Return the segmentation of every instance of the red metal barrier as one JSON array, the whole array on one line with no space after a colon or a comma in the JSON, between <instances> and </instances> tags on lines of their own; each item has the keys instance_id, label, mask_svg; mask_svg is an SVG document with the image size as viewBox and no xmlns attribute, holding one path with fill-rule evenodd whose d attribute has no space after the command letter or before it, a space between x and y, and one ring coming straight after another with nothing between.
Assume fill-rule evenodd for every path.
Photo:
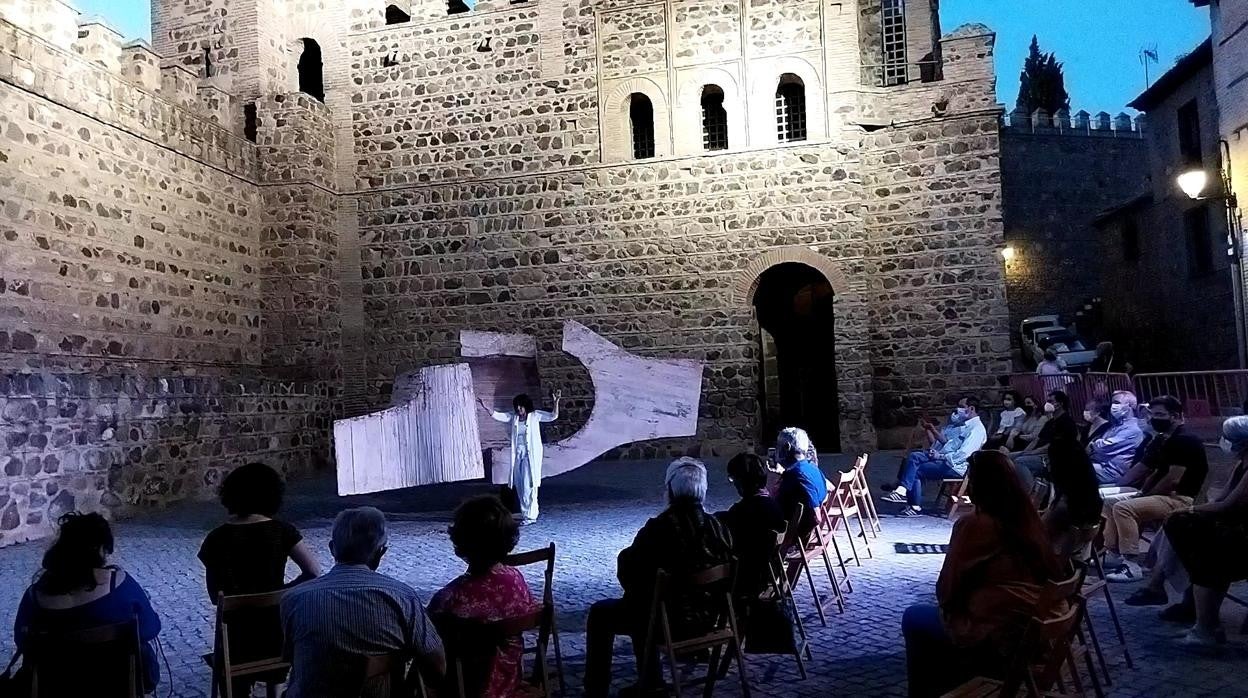
<instances>
[{"instance_id":1,"label":"red metal barrier","mask_svg":"<svg viewBox=\"0 0 1248 698\"><path fill-rule=\"evenodd\" d=\"M1081 413L1084 405L1093 397L1108 402L1113 393L1121 390L1134 391L1131 377L1122 373L1084 373L1078 374L1038 375L1034 374L1012 374L1009 378L1010 388L1017 391L1025 397L1031 397L1042 404L1049 393L1058 390L1065 392L1071 399L1072 411L1077 415Z\"/></svg>"}]
</instances>

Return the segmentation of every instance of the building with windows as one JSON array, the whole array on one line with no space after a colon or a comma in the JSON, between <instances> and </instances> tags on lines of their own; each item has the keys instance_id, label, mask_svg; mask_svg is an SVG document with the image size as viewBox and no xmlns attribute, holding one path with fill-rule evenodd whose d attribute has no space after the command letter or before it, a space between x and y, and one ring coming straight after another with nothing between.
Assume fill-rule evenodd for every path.
<instances>
[{"instance_id":1,"label":"building with windows","mask_svg":"<svg viewBox=\"0 0 1248 698\"><path fill-rule=\"evenodd\" d=\"M946 405L952 393L990 389L1008 364L998 121L991 30L975 24L943 33L935 0L752 0L717 4L689 0L154 0L152 43L131 42L55 0L0 0L0 277L0 335L4 500L0 508L0 544L39 534L66 507L121 510L209 492L228 467L259 456L294 473L326 458L330 419L386 405L394 376L419 366L456 360L461 329L525 332L537 336L542 382L564 389L568 429L577 429L594 397L585 370L558 350L561 321L574 318L634 353L705 360L699 441L708 453L758 447L782 424L805 425L823 450L871 448L901 409ZM690 444L669 442L632 445L626 455L654 457Z\"/></svg>"},{"instance_id":2,"label":"building with windows","mask_svg":"<svg viewBox=\"0 0 1248 698\"><path fill-rule=\"evenodd\" d=\"M1135 195L1103 213L1097 222L1102 234L1101 269L1103 331L1141 370L1223 370L1237 365L1234 288L1235 271L1229 253L1225 208L1220 201L1192 200L1176 185L1176 177L1189 169L1216 169L1220 161L1217 112L1211 44L1207 41L1181 59L1129 105L1145 113L1148 126L1144 136L1148 151L1148 182Z\"/></svg>"}]
</instances>

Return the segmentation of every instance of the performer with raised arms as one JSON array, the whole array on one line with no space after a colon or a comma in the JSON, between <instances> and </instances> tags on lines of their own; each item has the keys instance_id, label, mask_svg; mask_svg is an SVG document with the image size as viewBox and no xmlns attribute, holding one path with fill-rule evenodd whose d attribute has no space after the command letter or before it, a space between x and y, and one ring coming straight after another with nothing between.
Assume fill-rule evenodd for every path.
<instances>
[{"instance_id":1,"label":"performer with raised arms","mask_svg":"<svg viewBox=\"0 0 1248 698\"><path fill-rule=\"evenodd\" d=\"M510 438L512 458L508 485L515 491L519 501L521 521L523 525L535 523L539 515L538 494L542 473L543 447L539 424L558 419L561 391L552 392L553 411L535 410L532 400L525 394L517 395L513 401L513 412L494 411L478 398L478 403L497 421L510 424Z\"/></svg>"}]
</instances>

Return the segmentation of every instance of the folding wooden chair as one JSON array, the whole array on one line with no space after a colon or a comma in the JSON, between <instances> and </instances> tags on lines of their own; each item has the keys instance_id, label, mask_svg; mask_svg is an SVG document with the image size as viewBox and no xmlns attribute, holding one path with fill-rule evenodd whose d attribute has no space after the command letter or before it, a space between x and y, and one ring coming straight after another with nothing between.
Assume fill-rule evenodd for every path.
<instances>
[{"instance_id":1,"label":"folding wooden chair","mask_svg":"<svg viewBox=\"0 0 1248 698\"><path fill-rule=\"evenodd\" d=\"M775 551L770 558L768 569L768 587L759 595L761 601L776 601L791 612L799 637L795 642L793 654L796 661L801 679L807 678L805 663L802 656L804 652L807 660L812 658L809 643L797 605L783 565L781 561L788 541L787 525L785 530L777 534ZM748 616L741 637L742 644L748 649L749 638L751 631ZM726 654L719 670L721 678L726 675L730 658Z\"/></svg>"},{"instance_id":2,"label":"folding wooden chair","mask_svg":"<svg viewBox=\"0 0 1248 698\"><path fill-rule=\"evenodd\" d=\"M871 525L870 530L873 537L877 537L882 530L879 516L872 496L870 492L866 471L869 454L863 453L856 458L853 468L857 476L853 486L853 496L866 515Z\"/></svg>"},{"instance_id":3,"label":"folding wooden chair","mask_svg":"<svg viewBox=\"0 0 1248 698\"><path fill-rule=\"evenodd\" d=\"M540 635L547 630L551 620L551 609L543 605L526 614L494 621L464 619L445 614L437 616L435 622L454 667L455 684L459 698L475 698L476 692L468 692L463 659L467 656L488 658L508 641L518 638L523 644L525 633L536 632ZM535 670L546 698L551 698L550 680L544 652L535 653ZM522 666L517 680L523 680Z\"/></svg>"},{"instance_id":4,"label":"folding wooden chair","mask_svg":"<svg viewBox=\"0 0 1248 698\"><path fill-rule=\"evenodd\" d=\"M796 586L803 572L807 579L821 624L826 626L825 602L817 590L810 567L810 561L822 558L833 590L833 598L838 608L838 613L844 613L845 603L842 589L835 576L827 546L823 540L819 525L815 525L811 533L804 540L799 534L805 509L804 505L799 504L792 519L788 524L781 562L784 568L788 583L791 588ZM837 555L842 571L846 569L837 550ZM847 571L845 577L848 584Z\"/></svg>"},{"instance_id":5,"label":"folding wooden chair","mask_svg":"<svg viewBox=\"0 0 1248 698\"><path fill-rule=\"evenodd\" d=\"M936 498L936 504L939 508L941 498L948 498L949 503L947 514L948 520L955 520L962 508L969 508L973 506L968 491L969 478L950 478L942 479Z\"/></svg>"},{"instance_id":6,"label":"folding wooden chair","mask_svg":"<svg viewBox=\"0 0 1248 698\"><path fill-rule=\"evenodd\" d=\"M1103 516L1094 531L1090 531L1090 540L1086 548L1086 556L1076 561L1076 565L1085 571L1085 580L1081 592L1082 599L1089 602L1097 597L1099 591L1107 603L1111 620L1123 652L1124 659L1128 667L1133 669L1134 665L1117 612L1103 565L1103 558L1105 554L1103 533L1106 521ZM1085 623L1105 681L1106 686L1112 686L1112 682L1103 650L1090 615L1085 616Z\"/></svg>"},{"instance_id":7,"label":"folding wooden chair","mask_svg":"<svg viewBox=\"0 0 1248 698\"><path fill-rule=\"evenodd\" d=\"M746 664L732 597L734 569L732 564L724 564L696 573L675 577L660 569L656 575L656 583L647 630L647 638L639 669L641 678L648 677L649 662L661 644L667 655L675 697L679 698L682 691L678 658L711 650L709 666L705 681L704 698L711 698L719 671L720 656L725 647L735 654L743 697L750 698L750 689ZM722 602L710 629L698 636L678 639L673 637L669 612L669 603L681 603L680 595L702 590ZM662 633L661 639L655 636L659 629Z\"/></svg>"},{"instance_id":8,"label":"folding wooden chair","mask_svg":"<svg viewBox=\"0 0 1248 698\"><path fill-rule=\"evenodd\" d=\"M404 653L398 652L386 654L365 656L360 691L352 698L360 698L367 695L372 695L373 684L385 677L389 677L390 694L396 698L426 698L427 691L419 671L409 669L410 657Z\"/></svg>"},{"instance_id":9,"label":"folding wooden chair","mask_svg":"<svg viewBox=\"0 0 1248 698\"><path fill-rule=\"evenodd\" d=\"M30 635L24 662L31 667L30 698L62 698L68 696L106 695L130 698L143 698L143 658L137 617L127 621L83 630L63 632L35 632Z\"/></svg>"},{"instance_id":10,"label":"folding wooden chair","mask_svg":"<svg viewBox=\"0 0 1248 698\"><path fill-rule=\"evenodd\" d=\"M843 526L849 543L855 564L861 567L861 560L859 556L851 527L850 516L856 516L858 520L859 532L869 557L873 557L862 512L857 499L853 496L853 489L858 477L856 469L840 473L839 482L834 484L822 507L824 530L831 540L835 540L836 531Z\"/></svg>"},{"instance_id":11,"label":"folding wooden chair","mask_svg":"<svg viewBox=\"0 0 1248 698\"><path fill-rule=\"evenodd\" d=\"M555 672L558 676L560 696L566 695L566 682L556 619L556 610L553 598L553 578L555 566L556 546L552 541L547 547L509 555L502 562L513 567L521 567L545 562L542 601L543 605L548 611L550 622L540 630L537 641L532 648L526 647L526 654L530 651L541 654L544 660L547 648L552 640L555 659Z\"/></svg>"},{"instance_id":12,"label":"folding wooden chair","mask_svg":"<svg viewBox=\"0 0 1248 698\"><path fill-rule=\"evenodd\" d=\"M214 650L211 657L212 674L211 697L215 698L220 694L228 698L235 698L234 679L247 678L264 684L268 698L277 698L277 687L285 681L290 665L282 656L282 631L278 609L285 589L267 593L229 596L220 593L216 606L216 620ZM230 647L231 638L230 623L240 625L247 624L250 633L256 632L256 623L263 625L271 623L271 636L274 640L273 655L235 663Z\"/></svg>"}]
</instances>

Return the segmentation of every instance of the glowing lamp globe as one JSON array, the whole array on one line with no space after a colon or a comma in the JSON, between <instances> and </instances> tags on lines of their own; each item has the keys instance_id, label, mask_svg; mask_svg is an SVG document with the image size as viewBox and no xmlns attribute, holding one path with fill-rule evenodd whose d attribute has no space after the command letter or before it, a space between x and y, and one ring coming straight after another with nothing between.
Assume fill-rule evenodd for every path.
<instances>
[{"instance_id":1,"label":"glowing lamp globe","mask_svg":"<svg viewBox=\"0 0 1248 698\"><path fill-rule=\"evenodd\" d=\"M1182 174L1177 177L1177 182L1181 190L1192 199L1199 199L1207 184L1207 174L1202 170L1192 170Z\"/></svg>"}]
</instances>

